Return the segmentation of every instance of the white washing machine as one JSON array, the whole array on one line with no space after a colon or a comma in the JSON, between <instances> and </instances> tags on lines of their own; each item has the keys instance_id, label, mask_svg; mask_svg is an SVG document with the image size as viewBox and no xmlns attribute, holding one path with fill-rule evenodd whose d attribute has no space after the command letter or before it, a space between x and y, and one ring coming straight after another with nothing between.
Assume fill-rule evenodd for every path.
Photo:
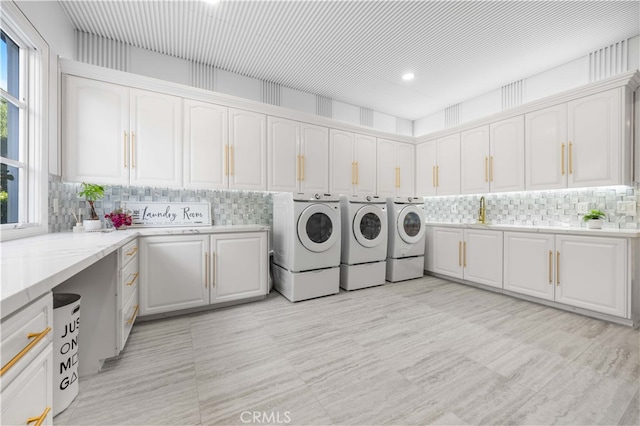
<instances>
[{"instance_id":1,"label":"white washing machine","mask_svg":"<svg viewBox=\"0 0 640 426\"><path fill-rule=\"evenodd\" d=\"M396 197L387 199L388 223L389 228L386 270L386 280L392 282L407 280L423 276L425 241L425 224L424 199L415 197Z\"/></svg>"},{"instance_id":2,"label":"white washing machine","mask_svg":"<svg viewBox=\"0 0 640 426\"><path fill-rule=\"evenodd\" d=\"M340 287L346 290L352 290L385 284L388 227L386 200L376 196L350 195L351 196L342 195L340 199L342 222L342 246L340 270Z\"/></svg>"},{"instance_id":3,"label":"white washing machine","mask_svg":"<svg viewBox=\"0 0 640 426\"><path fill-rule=\"evenodd\" d=\"M274 288L292 302L333 294L339 292L339 279L341 244L341 225L339 197L328 194L288 193L279 193L273 195L273 241L274 255L273 262Z\"/></svg>"}]
</instances>

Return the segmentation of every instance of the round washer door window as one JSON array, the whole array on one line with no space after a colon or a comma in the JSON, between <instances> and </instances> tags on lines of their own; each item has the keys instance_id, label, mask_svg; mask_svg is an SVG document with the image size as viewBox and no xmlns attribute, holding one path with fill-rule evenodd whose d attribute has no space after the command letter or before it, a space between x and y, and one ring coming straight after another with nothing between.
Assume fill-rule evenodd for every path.
<instances>
[{"instance_id":1,"label":"round washer door window","mask_svg":"<svg viewBox=\"0 0 640 426\"><path fill-rule=\"evenodd\" d=\"M297 229L298 231L298 237L303 246L309 250L315 252L322 252L327 250L333 246L339 238L334 221L336 220L337 212L325 204L313 204L302 211L299 217Z\"/></svg>"},{"instance_id":2,"label":"round washer door window","mask_svg":"<svg viewBox=\"0 0 640 426\"><path fill-rule=\"evenodd\" d=\"M387 225L381 210L377 207L372 205L366 205L359 209L354 216L352 227L354 236L360 245L369 248L377 246L383 240L383 231Z\"/></svg>"},{"instance_id":3,"label":"round washer door window","mask_svg":"<svg viewBox=\"0 0 640 426\"><path fill-rule=\"evenodd\" d=\"M425 231L424 227L422 210L416 206L410 205L403 208L398 215L397 227L400 237L407 243L416 243L421 239Z\"/></svg>"}]
</instances>

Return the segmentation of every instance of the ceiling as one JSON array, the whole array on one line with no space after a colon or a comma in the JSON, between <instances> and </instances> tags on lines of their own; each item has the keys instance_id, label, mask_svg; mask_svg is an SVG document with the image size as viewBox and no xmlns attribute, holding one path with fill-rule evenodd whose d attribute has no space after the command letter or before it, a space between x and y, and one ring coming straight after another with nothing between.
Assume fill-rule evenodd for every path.
<instances>
[{"instance_id":1,"label":"ceiling","mask_svg":"<svg viewBox=\"0 0 640 426\"><path fill-rule=\"evenodd\" d=\"M59 1L76 29L142 48L211 65L221 69L412 120L587 54L607 45L638 35L640 31L640 1L268 1L245 1L223 0L215 6L199 0L173 1L75 1ZM408 71L416 73L413 81L405 82L400 77Z\"/></svg>"}]
</instances>

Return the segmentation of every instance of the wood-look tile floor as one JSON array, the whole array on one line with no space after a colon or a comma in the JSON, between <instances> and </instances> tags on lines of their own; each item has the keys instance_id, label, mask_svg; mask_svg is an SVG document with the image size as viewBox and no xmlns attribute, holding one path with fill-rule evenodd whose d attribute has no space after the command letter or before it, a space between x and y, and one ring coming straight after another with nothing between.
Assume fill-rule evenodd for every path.
<instances>
[{"instance_id":1,"label":"wood-look tile floor","mask_svg":"<svg viewBox=\"0 0 640 426\"><path fill-rule=\"evenodd\" d=\"M80 380L80 393L70 407L54 419L54 424L216 425L248 424L341 425L416 424L597 425L640 425L640 331L432 277L392 284L292 304L274 291L265 301L168 319L136 323L123 354L106 362L102 373Z\"/></svg>"}]
</instances>

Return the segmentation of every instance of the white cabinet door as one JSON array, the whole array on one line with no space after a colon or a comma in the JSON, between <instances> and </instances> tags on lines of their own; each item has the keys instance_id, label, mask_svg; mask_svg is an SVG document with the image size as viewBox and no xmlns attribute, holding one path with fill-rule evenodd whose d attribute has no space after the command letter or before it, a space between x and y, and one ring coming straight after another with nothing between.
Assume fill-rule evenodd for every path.
<instances>
[{"instance_id":1,"label":"white cabinet door","mask_svg":"<svg viewBox=\"0 0 640 426\"><path fill-rule=\"evenodd\" d=\"M389 196L392 197L396 195L397 189L398 172L397 167L397 154L396 150L397 146L396 142L389 140L378 138L377 143L377 185L378 195L385 197Z\"/></svg>"},{"instance_id":2,"label":"white cabinet door","mask_svg":"<svg viewBox=\"0 0 640 426\"><path fill-rule=\"evenodd\" d=\"M333 194L342 194L349 195L354 193L355 183L355 161L354 157L355 143L354 134L349 132L334 129L330 129L330 144L329 148L330 152L330 172L329 176L330 182L330 192Z\"/></svg>"},{"instance_id":3,"label":"white cabinet door","mask_svg":"<svg viewBox=\"0 0 640 426\"><path fill-rule=\"evenodd\" d=\"M460 133L460 147L461 155L460 159L461 177L461 194L473 194L489 192L489 125L476 128Z\"/></svg>"},{"instance_id":4,"label":"white cabinet door","mask_svg":"<svg viewBox=\"0 0 640 426\"><path fill-rule=\"evenodd\" d=\"M267 157L266 152L267 148L266 139L266 115L257 113L234 109L229 109L229 187L232 189L267 190L267 175L266 171Z\"/></svg>"},{"instance_id":5,"label":"white cabinet door","mask_svg":"<svg viewBox=\"0 0 640 426\"><path fill-rule=\"evenodd\" d=\"M463 253L463 257L464 279L478 283L498 288L502 288L503 284L502 274L503 270L503 237L501 231L493 231L468 229L464 230Z\"/></svg>"},{"instance_id":6,"label":"white cabinet door","mask_svg":"<svg viewBox=\"0 0 640 426\"><path fill-rule=\"evenodd\" d=\"M530 113L525 115L525 188L528 190L557 189L566 187L568 174L567 165L568 148L567 143L567 104L562 104Z\"/></svg>"},{"instance_id":7,"label":"white cabinet door","mask_svg":"<svg viewBox=\"0 0 640 426\"><path fill-rule=\"evenodd\" d=\"M463 243L464 233L462 229L450 228L441 228L435 227L433 230L433 272L458 278L463 278Z\"/></svg>"},{"instance_id":8,"label":"white cabinet door","mask_svg":"<svg viewBox=\"0 0 640 426\"><path fill-rule=\"evenodd\" d=\"M377 145L376 138L370 136L355 134L354 139L355 151L354 149L355 172L355 193L362 195L377 195L376 183L377 167Z\"/></svg>"},{"instance_id":9,"label":"white cabinet door","mask_svg":"<svg viewBox=\"0 0 640 426\"><path fill-rule=\"evenodd\" d=\"M299 148L300 138L300 127L298 122L270 116L268 120L268 189L274 191L296 192L299 191L299 184L301 177L301 161Z\"/></svg>"},{"instance_id":10,"label":"white cabinet door","mask_svg":"<svg viewBox=\"0 0 640 426\"><path fill-rule=\"evenodd\" d=\"M211 303L217 303L253 297L267 295L267 243L266 232L257 233L225 234L211 236L212 257L213 265Z\"/></svg>"},{"instance_id":11,"label":"white cabinet door","mask_svg":"<svg viewBox=\"0 0 640 426\"><path fill-rule=\"evenodd\" d=\"M627 284L628 280L626 259L627 255L627 240L619 238L587 237L583 236L556 236L557 275L556 290L556 301L570 305L621 317L628 317L627 308Z\"/></svg>"},{"instance_id":12,"label":"white cabinet door","mask_svg":"<svg viewBox=\"0 0 640 426\"><path fill-rule=\"evenodd\" d=\"M616 185L625 183L621 176L622 165L620 152L623 142L621 138L621 126L622 118L621 113L620 88L607 91L568 102L568 157L569 187Z\"/></svg>"},{"instance_id":13,"label":"white cabinet door","mask_svg":"<svg viewBox=\"0 0 640 426\"><path fill-rule=\"evenodd\" d=\"M300 181L299 192L312 192L325 193L329 191L329 132L328 128L301 123L300 126L300 165L302 169L300 173Z\"/></svg>"},{"instance_id":14,"label":"white cabinet door","mask_svg":"<svg viewBox=\"0 0 640 426\"><path fill-rule=\"evenodd\" d=\"M489 176L490 186L491 192L523 191L525 187L524 120L524 116L520 115L515 117L491 124L490 127L490 143Z\"/></svg>"},{"instance_id":15,"label":"white cabinet door","mask_svg":"<svg viewBox=\"0 0 640 426\"><path fill-rule=\"evenodd\" d=\"M66 87L62 122L63 142L62 170L65 181L76 182L85 181L116 185L129 185L129 89L122 86L71 76L65 78Z\"/></svg>"},{"instance_id":16,"label":"white cabinet door","mask_svg":"<svg viewBox=\"0 0 640 426\"><path fill-rule=\"evenodd\" d=\"M1 416L3 425L21 425L36 424L36 421L27 422L28 419L35 418L42 421L37 424L48 425L53 425L53 391L54 387L52 379L54 374L53 357L53 344L50 343L21 373L11 380L7 380L7 375L3 376L1 396Z\"/></svg>"},{"instance_id":17,"label":"white cabinet door","mask_svg":"<svg viewBox=\"0 0 640 426\"><path fill-rule=\"evenodd\" d=\"M432 196L437 194L436 185L437 146L437 142L435 140L419 144L416 147L416 163L415 167L416 175L416 196L420 197L425 196Z\"/></svg>"},{"instance_id":18,"label":"white cabinet door","mask_svg":"<svg viewBox=\"0 0 640 426\"><path fill-rule=\"evenodd\" d=\"M436 183L438 195L455 195L460 194L460 180L461 176L460 171L460 134L458 133L437 140L437 150L438 162L436 168Z\"/></svg>"},{"instance_id":19,"label":"white cabinet door","mask_svg":"<svg viewBox=\"0 0 640 426\"><path fill-rule=\"evenodd\" d=\"M207 279L207 267L209 240L209 236L154 236L140 238L140 311L141 315L148 315L207 305L209 301L209 291Z\"/></svg>"},{"instance_id":20,"label":"white cabinet door","mask_svg":"<svg viewBox=\"0 0 640 426\"><path fill-rule=\"evenodd\" d=\"M534 233L504 232L504 289L515 292L552 301L554 300L555 269L555 239L553 235L549 235Z\"/></svg>"},{"instance_id":21,"label":"white cabinet door","mask_svg":"<svg viewBox=\"0 0 640 426\"><path fill-rule=\"evenodd\" d=\"M131 150L130 161L132 185L163 185L177 187L182 186L182 98L143 90L131 89L130 95L131 101Z\"/></svg>"},{"instance_id":22,"label":"white cabinet door","mask_svg":"<svg viewBox=\"0 0 640 426\"><path fill-rule=\"evenodd\" d=\"M397 148L398 185L396 195L399 196L413 197L415 194L415 145L404 143L398 143Z\"/></svg>"},{"instance_id":23,"label":"white cabinet door","mask_svg":"<svg viewBox=\"0 0 640 426\"><path fill-rule=\"evenodd\" d=\"M184 151L183 172L184 188L207 189L228 188L228 177L223 170L226 161L224 147L228 140L228 108L213 104L191 100L184 100Z\"/></svg>"}]
</instances>

